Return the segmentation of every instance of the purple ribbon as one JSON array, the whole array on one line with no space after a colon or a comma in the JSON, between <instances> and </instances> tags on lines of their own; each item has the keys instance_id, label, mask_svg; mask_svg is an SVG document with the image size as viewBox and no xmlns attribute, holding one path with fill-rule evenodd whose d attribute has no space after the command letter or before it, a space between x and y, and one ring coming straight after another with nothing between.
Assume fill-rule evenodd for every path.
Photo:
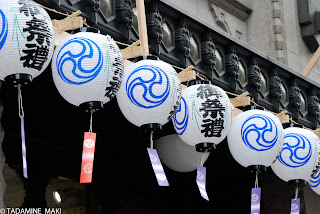
<instances>
[{"instance_id":1,"label":"purple ribbon","mask_svg":"<svg viewBox=\"0 0 320 214\"><path fill-rule=\"evenodd\" d=\"M21 133L22 147L23 169L23 174L25 178L28 178L27 171L27 164L26 153L25 136L24 122L24 118L22 117L21 117Z\"/></svg>"},{"instance_id":2,"label":"purple ribbon","mask_svg":"<svg viewBox=\"0 0 320 214\"><path fill-rule=\"evenodd\" d=\"M205 199L209 201L208 195L206 191L206 167L201 167L199 164L197 167L197 175L196 182L198 186L201 196Z\"/></svg>"},{"instance_id":3,"label":"purple ribbon","mask_svg":"<svg viewBox=\"0 0 320 214\"><path fill-rule=\"evenodd\" d=\"M300 198L295 199L297 200L293 199L291 201L291 210L290 214L299 214L300 208Z\"/></svg>"},{"instance_id":4,"label":"purple ribbon","mask_svg":"<svg viewBox=\"0 0 320 214\"><path fill-rule=\"evenodd\" d=\"M261 187L257 188L252 188L251 197L251 214L260 214L260 208L261 192Z\"/></svg>"},{"instance_id":5,"label":"purple ribbon","mask_svg":"<svg viewBox=\"0 0 320 214\"><path fill-rule=\"evenodd\" d=\"M163 168L159 157L156 149L153 149L147 148L150 159L156 178L158 182L159 186L169 186L169 184Z\"/></svg>"}]
</instances>

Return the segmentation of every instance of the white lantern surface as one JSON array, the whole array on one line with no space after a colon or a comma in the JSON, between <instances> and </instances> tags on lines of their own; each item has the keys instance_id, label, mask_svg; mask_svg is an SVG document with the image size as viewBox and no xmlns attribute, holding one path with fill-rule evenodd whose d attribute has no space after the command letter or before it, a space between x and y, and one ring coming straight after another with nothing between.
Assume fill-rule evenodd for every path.
<instances>
[{"instance_id":1,"label":"white lantern surface","mask_svg":"<svg viewBox=\"0 0 320 214\"><path fill-rule=\"evenodd\" d=\"M111 100L115 95L119 89L121 84L123 73L123 61L122 56L118 47L111 37L91 32L81 32L70 36L61 41L55 50L52 62L52 73L54 82L58 90L62 97L73 105L78 106L81 104L94 101L102 102L103 104Z\"/></svg>"},{"instance_id":2,"label":"white lantern surface","mask_svg":"<svg viewBox=\"0 0 320 214\"><path fill-rule=\"evenodd\" d=\"M33 78L41 74L47 67L51 61L54 49L54 32L52 23L50 18L46 11L38 4L36 2L24 0L0 0L0 15L1 19L0 24L0 56L2 64L0 68L0 79L3 80L8 76L16 74L25 74L29 75Z\"/></svg>"},{"instance_id":3,"label":"white lantern surface","mask_svg":"<svg viewBox=\"0 0 320 214\"><path fill-rule=\"evenodd\" d=\"M187 88L182 91L182 96L180 105L173 119L173 123L176 131L183 141L192 146L202 143L212 143L216 145L220 143L227 135L231 124L232 116L232 105L226 93L219 87L208 84L197 84L199 85L194 85Z\"/></svg>"},{"instance_id":4,"label":"white lantern surface","mask_svg":"<svg viewBox=\"0 0 320 214\"><path fill-rule=\"evenodd\" d=\"M172 118L180 103L181 93L181 86L180 81L174 68L167 63L161 61L145 59L137 62L126 67L122 86L117 94L117 100L119 107L126 119L136 126L140 127L149 124L155 124L164 125Z\"/></svg>"},{"instance_id":5,"label":"white lantern surface","mask_svg":"<svg viewBox=\"0 0 320 214\"><path fill-rule=\"evenodd\" d=\"M316 134L315 135L312 131L301 128L295 127L290 127L285 129L284 130L284 142L283 146L282 151L279 157L271 166L272 169L277 176L283 180L287 182L293 180L301 180L308 181L314 171L317 167L319 160L319 140Z\"/></svg>"},{"instance_id":6,"label":"white lantern surface","mask_svg":"<svg viewBox=\"0 0 320 214\"><path fill-rule=\"evenodd\" d=\"M176 134L172 134L167 136L164 136L156 140L154 145L158 152L160 158L163 163L169 168L175 171L180 172L189 172L193 171L197 169L197 164L198 166L201 161L204 154L204 162L208 159L210 153L206 153L198 152L194 149L194 147L189 145L182 141L182 139Z\"/></svg>"},{"instance_id":7,"label":"white lantern surface","mask_svg":"<svg viewBox=\"0 0 320 214\"><path fill-rule=\"evenodd\" d=\"M234 117L227 138L229 149L234 159L241 165L245 167L258 165L266 167L270 166L276 160L282 149L284 134L281 122L279 120L274 114L261 110L252 109L241 113Z\"/></svg>"},{"instance_id":8,"label":"white lantern surface","mask_svg":"<svg viewBox=\"0 0 320 214\"><path fill-rule=\"evenodd\" d=\"M308 182L309 185L313 191L319 195L320 195L320 171L319 171L313 176L312 176Z\"/></svg>"}]
</instances>

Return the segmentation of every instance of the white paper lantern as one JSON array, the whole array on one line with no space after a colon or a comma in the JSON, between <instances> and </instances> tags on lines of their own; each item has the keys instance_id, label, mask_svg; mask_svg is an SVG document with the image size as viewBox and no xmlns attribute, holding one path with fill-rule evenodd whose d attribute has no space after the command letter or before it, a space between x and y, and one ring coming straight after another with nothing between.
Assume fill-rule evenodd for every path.
<instances>
[{"instance_id":1,"label":"white paper lantern","mask_svg":"<svg viewBox=\"0 0 320 214\"><path fill-rule=\"evenodd\" d=\"M0 68L0 79L4 80L5 77L16 74L27 74L34 78L41 74L47 67L51 60L54 48L54 32L51 20L46 11L38 4L32 1L22 0L1 0L0 3L0 57L2 66Z\"/></svg>"},{"instance_id":2,"label":"white paper lantern","mask_svg":"<svg viewBox=\"0 0 320 214\"><path fill-rule=\"evenodd\" d=\"M312 176L308 182L309 185L313 191L319 195L320 195L320 171L318 171L313 177Z\"/></svg>"},{"instance_id":3,"label":"white paper lantern","mask_svg":"<svg viewBox=\"0 0 320 214\"><path fill-rule=\"evenodd\" d=\"M173 119L173 123L176 131L183 141L192 146L202 143L212 143L216 145L220 143L227 135L231 124L232 116L232 106L226 93L219 87L208 84L197 84L199 85L194 85L187 88L182 91L182 96L180 105Z\"/></svg>"},{"instance_id":4,"label":"white paper lantern","mask_svg":"<svg viewBox=\"0 0 320 214\"><path fill-rule=\"evenodd\" d=\"M284 130L284 142L282 151L279 157L276 162L271 165L272 169L276 175L280 178L285 181L296 180L301 180L308 181L314 170L316 170L319 160L319 140L316 134L306 129L295 127L290 127L285 129Z\"/></svg>"},{"instance_id":5,"label":"white paper lantern","mask_svg":"<svg viewBox=\"0 0 320 214\"><path fill-rule=\"evenodd\" d=\"M149 124L155 124L164 125L172 118L179 105L181 96L181 84L176 72L172 66L167 63L161 61L145 59L137 62L126 67L124 75L123 83L117 95L118 104L124 116L133 124L139 127Z\"/></svg>"},{"instance_id":6,"label":"white paper lantern","mask_svg":"<svg viewBox=\"0 0 320 214\"><path fill-rule=\"evenodd\" d=\"M197 164L198 166L201 161L204 154L205 156L204 162L208 159L210 153L205 153L197 152L194 147L189 145L182 141L182 139L176 134L172 134L170 135L161 137L155 141L155 147L157 150L160 158L163 163L169 168L175 171L180 172L189 172L193 171L197 169Z\"/></svg>"},{"instance_id":7,"label":"white paper lantern","mask_svg":"<svg viewBox=\"0 0 320 214\"><path fill-rule=\"evenodd\" d=\"M233 118L232 124L227 137L229 149L234 159L241 165L245 167L258 165L260 166L269 167L277 158L281 151L283 144L283 139L284 135L282 125L278 118L272 113L261 110L249 110L239 114Z\"/></svg>"},{"instance_id":8,"label":"white paper lantern","mask_svg":"<svg viewBox=\"0 0 320 214\"><path fill-rule=\"evenodd\" d=\"M70 36L61 41L55 50L52 62L52 73L54 82L59 92L63 98L72 104L78 106L81 104L94 101L105 103L112 99L120 88L123 74L123 60L119 48L109 35L105 36L97 33L85 32L81 32Z\"/></svg>"}]
</instances>

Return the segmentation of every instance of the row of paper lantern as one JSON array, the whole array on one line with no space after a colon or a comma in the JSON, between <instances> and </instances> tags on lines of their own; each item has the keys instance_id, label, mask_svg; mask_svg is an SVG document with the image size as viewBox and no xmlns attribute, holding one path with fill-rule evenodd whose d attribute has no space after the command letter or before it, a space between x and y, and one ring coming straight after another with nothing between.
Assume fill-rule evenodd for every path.
<instances>
[{"instance_id":1,"label":"row of paper lantern","mask_svg":"<svg viewBox=\"0 0 320 214\"><path fill-rule=\"evenodd\" d=\"M133 124L140 127L150 124L162 126L172 119L178 135L182 141L203 151L209 149L218 144L227 136L231 153L238 162L245 167L253 165L271 166L275 173L282 179L286 181L297 179L308 180L312 174L316 173L319 162L319 138L312 132L302 128L291 127L283 130L281 123L273 114L259 110L250 110L240 114L232 119L232 106L226 93L219 87L209 84L200 84L189 87L181 92L181 84L173 67L162 61L145 59L128 66L124 72L122 56L118 47L111 37L96 33L82 32L70 36L61 41L54 52L54 31L49 16L37 3L30 1L7 0L0 2L1 27L0 40L0 53L1 59L6 66L0 67L0 76L1 80L18 73L27 74L34 78L38 76L49 64L52 58L52 73L54 82L61 96L73 105L79 106L84 103L93 102L100 102L104 104L116 96L120 108L125 117ZM172 145L180 140L174 136L173 142L167 143L168 148L163 152L163 160L170 167L170 154ZM314 188L319 187L319 173L310 182ZM166 144L159 139L159 150ZM181 161L185 165L190 159ZM171 156L177 155L179 151Z\"/></svg>"}]
</instances>

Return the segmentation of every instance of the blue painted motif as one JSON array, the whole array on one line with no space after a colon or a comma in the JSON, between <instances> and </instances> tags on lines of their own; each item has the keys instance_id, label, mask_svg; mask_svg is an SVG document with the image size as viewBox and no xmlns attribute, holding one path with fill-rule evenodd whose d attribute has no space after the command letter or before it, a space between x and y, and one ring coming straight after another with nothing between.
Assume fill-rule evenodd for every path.
<instances>
[{"instance_id":1,"label":"blue painted motif","mask_svg":"<svg viewBox=\"0 0 320 214\"><path fill-rule=\"evenodd\" d=\"M0 8L0 13L2 21L2 26L0 36L0 50L2 49L6 41L8 33L8 22L6 17L2 10Z\"/></svg>"},{"instance_id":2,"label":"blue painted motif","mask_svg":"<svg viewBox=\"0 0 320 214\"><path fill-rule=\"evenodd\" d=\"M246 146L250 148L251 149L258 151L265 151L270 149L274 146L278 139L278 130L276 125L274 121L269 117L265 115L261 114L255 114L251 116L250 116L243 124L241 128L241 135L242 139ZM265 138L267 133L273 133L273 139L267 139ZM255 134L257 135L256 139L250 138L249 140L248 135L253 135L251 134Z\"/></svg>"},{"instance_id":3,"label":"blue painted motif","mask_svg":"<svg viewBox=\"0 0 320 214\"><path fill-rule=\"evenodd\" d=\"M173 118L175 128L178 135L182 135L185 131L187 127L188 123L189 115L188 107L186 102L184 98L182 97L181 96L181 101L179 107L179 108L175 114ZM180 114L178 113L182 113L184 114L183 118L181 122L177 120L177 114Z\"/></svg>"},{"instance_id":4,"label":"blue painted motif","mask_svg":"<svg viewBox=\"0 0 320 214\"><path fill-rule=\"evenodd\" d=\"M135 105L142 108L147 108L147 109L156 107L162 104L167 98L170 92L170 84L169 79L166 73L160 68L156 66L150 65L144 65L139 67L132 71L128 78L126 82L126 89L127 95L131 102ZM153 87L157 85L163 86L161 85L166 84L162 87L164 91L162 94L158 95L154 94ZM135 90L138 85L139 89L143 88L143 93L134 95ZM150 77L142 75L147 72L151 72L153 75L151 78ZM140 99L138 99L134 96L139 96ZM141 103L141 98L143 99L143 103ZM143 79L144 77L149 79Z\"/></svg>"},{"instance_id":5,"label":"blue painted motif","mask_svg":"<svg viewBox=\"0 0 320 214\"><path fill-rule=\"evenodd\" d=\"M74 38L65 43L62 47L57 55L56 63L56 67L59 75L64 82L71 84L79 85L87 83L91 81L97 77L101 70L103 65L103 55L101 50L99 46L93 41L87 38ZM98 61L94 68L87 70L82 67L82 61L86 59L93 59L97 53L98 57ZM78 53L71 53L75 50L72 50L73 46L70 44L74 43L80 44L82 46L82 50ZM67 62L72 63L73 65L72 70L64 70L64 64ZM69 76L72 75L78 80L72 80L66 76ZM97 51L94 51L94 47L95 47Z\"/></svg>"},{"instance_id":6,"label":"blue painted motif","mask_svg":"<svg viewBox=\"0 0 320 214\"><path fill-rule=\"evenodd\" d=\"M282 151L279 158L278 159L283 165L294 168L300 167L306 164L310 159L312 155L312 150L311 144L308 138L303 135L296 133L289 133L284 136L284 143ZM286 152L290 152L290 156L288 157L283 157L283 155L286 150L288 151ZM301 152L299 155L299 151L303 151L305 155L301 157ZM294 144L292 145L289 144Z\"/></svg>"},{"instance_id":7,"label":"blue painted motif","mask_svg":"<svg viewBox=\"0 0 320 214\"><path fill-rule=\"evenodd\" d=\"M310 179L309 182L308 182L310 186L315 188L315 187L319 186L320 182L320 172L318 172L315 176Z\"/></svg>"}]
</instances>

